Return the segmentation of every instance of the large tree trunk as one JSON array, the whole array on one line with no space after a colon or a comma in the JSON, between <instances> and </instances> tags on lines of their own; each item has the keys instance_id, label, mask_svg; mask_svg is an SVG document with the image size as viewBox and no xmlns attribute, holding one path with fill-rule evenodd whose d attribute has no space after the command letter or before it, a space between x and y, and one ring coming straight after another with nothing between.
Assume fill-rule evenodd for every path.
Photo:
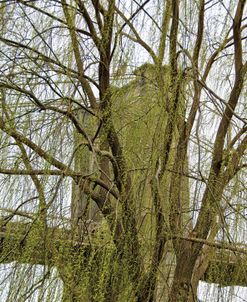
<instances>
[{"instance_id":1,"label":"large tree trunk","mask_svg":"<svg viewBox=\"0 0 247 302\"><path fill-rule=\"evenodd\" d=\"M193 249L191 249L191 243L189 242L182 242L180 246L181 246L181 251L179 255L177 255L175 272L174 273L174 277L172 285L171 292L170 290L169 302L188 302L189 300L189 296L192 290L192 276L196 259L193 257L192 253L189 252ZM194 293L195 298L196 297L196 293Z\"/></svg>"}]
</instances>

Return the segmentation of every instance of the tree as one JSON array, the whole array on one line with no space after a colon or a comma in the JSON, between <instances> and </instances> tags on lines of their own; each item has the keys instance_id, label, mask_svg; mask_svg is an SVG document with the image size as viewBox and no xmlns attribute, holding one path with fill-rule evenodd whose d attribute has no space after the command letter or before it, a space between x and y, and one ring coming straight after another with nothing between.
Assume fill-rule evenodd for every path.
<instances>
[{"instance_id":1,"label":"tree","mask_svg":"<svg viewBox=\"0 0 247 302\"><path fill-rule=\"evenodd\" d=\"M0 1L2 21L0 62L1 66L0 84L1 98L1 161L0 166L2 194L1 243L1 264L12 263L12 280L8 295L9 300L25 300L32 297L41 301L55 299L49 287L53 288L52 277L55 273L62 281L62 301L196 301L199 280L227 285L247 285L245 244L238 245L243 234L235 226L244 228L246 224L244 198L246 194L244 179L246 172L246 82L247 63L243 45L246 41L245 0L233 1L120 1L109 0L73 1L19 1ZM39 276L38 280L27 285L13 286L24 272L34 272L38 264L43 267L29 276Z\"/></svg>"}]
</instances>

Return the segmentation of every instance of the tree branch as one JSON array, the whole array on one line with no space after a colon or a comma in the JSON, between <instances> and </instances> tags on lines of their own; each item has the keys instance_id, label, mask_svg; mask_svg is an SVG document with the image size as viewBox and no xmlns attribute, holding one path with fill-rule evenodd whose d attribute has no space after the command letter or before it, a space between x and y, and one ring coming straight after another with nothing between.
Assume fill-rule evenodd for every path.
<instances>
[{"instance_id":1,"label":"tree branch","mask_svg":"<svg viewBox=\"0 0 247 302\"><path fill-rule=\"evenodd\" d=\"M5 219L0 219L0 225L1 229L0 234L0 258L1 264L14 262L25 263L33 265L46 265L55 266L58 251L62 250L66 247L76 248L78 246L94 246L94 242L88 243L80 243L75 240L71 240L72 236L71 231L57 227L47 227L46 243L43 237L37 233L35 237L31 232L31 223L17 222L10 222L5 226ZM216 252L210 261L209 266L201 280L210 283L217 283L223 286L247 286L246 265L243 264L247 262L244 257L239 258L230 252ZM243 252L247 256L247 249L234 248L231 244L231 250L235 252ZM229 249L230 246L219 243L212 243L212 246L216 247L217 249L223 246ZM183 240L198 240L198 238L188 238L178 237ZM31 246L29 240L33 242Z\"/></svg>"}]
</instances>

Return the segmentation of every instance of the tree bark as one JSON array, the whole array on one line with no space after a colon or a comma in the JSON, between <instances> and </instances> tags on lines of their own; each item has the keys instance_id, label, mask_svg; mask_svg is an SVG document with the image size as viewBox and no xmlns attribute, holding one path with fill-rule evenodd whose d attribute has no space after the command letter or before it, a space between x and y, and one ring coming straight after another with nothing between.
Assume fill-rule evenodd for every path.
<instances>
[{"instance_id":1,"label":"tree bark","mask_svg":"<svg viewBox=\"0 0 247 302\"><path fill-rule=\"evenodd\" d=\"M21 222L8 222L6 225L6 220L0 220L1 230L0 235L1 243L0 250L1 264L14 262L25 263L29 263L33 265L45 265L56 266L56 259L60 249L65 247L72 246L70 230L67 230L56 227L49 227L47 230L46 242L44 242L44 238L41 233L32 231L32 224ZM210 283L216 283L222 286L242 286L247 287L247 255L236 256L234 252L226 251L220 251L216 250L210 260L208 267L200 280ZM182 269L177 269L177 276L181 276L186 269L182 257L180 260ZM85 243L81 245L86 249L90 247L89 243ZM91 245L91 247L95 247L95 245ZM73 245L76 246L76 241Z\"/></svg>"}]
</instances>

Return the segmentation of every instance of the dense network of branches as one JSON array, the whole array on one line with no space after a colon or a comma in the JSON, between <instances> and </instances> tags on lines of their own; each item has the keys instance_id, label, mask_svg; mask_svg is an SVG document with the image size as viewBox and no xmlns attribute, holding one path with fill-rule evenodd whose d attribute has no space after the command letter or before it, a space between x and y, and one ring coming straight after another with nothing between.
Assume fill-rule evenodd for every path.
<instances>
[{"instance_id":1,"label":"dense network of branches","mask_svg":"<svg viewBox=\"0 0 247 302\"><path fill-rule=\"evenodd\" d=\"M246 208L246 186L247 108L246 1L186 0L139 1L93 0L11 1L0 1L0 169L1 203L0 258L3 270L2 285L4 289L1 299L8 301L150 301L188 302L197 301L199 281L218 284L222 286L247 285Z\"/></svg>"}]
</instances>

